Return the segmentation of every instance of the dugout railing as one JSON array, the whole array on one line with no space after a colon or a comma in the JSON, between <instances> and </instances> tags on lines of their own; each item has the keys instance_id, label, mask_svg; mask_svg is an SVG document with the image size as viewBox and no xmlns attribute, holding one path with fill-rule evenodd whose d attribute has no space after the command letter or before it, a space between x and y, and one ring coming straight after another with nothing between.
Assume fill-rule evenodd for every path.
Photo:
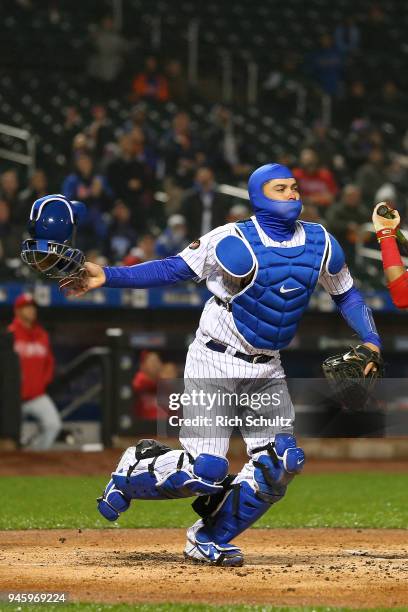
<instances>
[{"instance_id":1,"label":"dugout railing","mask_svg":"<svg viewBox=\"0 0 408 612\"><path fill-rule=\"evenodd\" d=\"M77 381L87 375L87 371L96 369L98 373L92 372L91 379L78 394L73 394L69 401L60 411L61 416L63 420L71 415L87 402L97 399L100 407L100 421L101 441L104 447L112 447L113 416L114 394L112 383L112 373L111 350L107 347L95 347L85 351L72 360L69 364L59 371L49 389L51 395L55 397Z\"/></svg>"}]
</instances>

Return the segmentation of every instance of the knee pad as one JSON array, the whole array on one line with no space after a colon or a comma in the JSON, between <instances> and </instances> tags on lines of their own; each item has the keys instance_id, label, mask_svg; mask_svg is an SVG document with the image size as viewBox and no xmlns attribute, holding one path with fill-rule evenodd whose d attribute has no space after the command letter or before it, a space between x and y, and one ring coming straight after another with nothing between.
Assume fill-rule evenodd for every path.
<instances>
[{"instance_id":1,"label":"knee pad","mask_svg":"<svg viewBox=\"0 0 408 612\"><path fill-rule=\"evenodd\" d=\"M228 472L228 461L226 458L204 453L200 453L195 460L192 460L192 473L181 470L172 473L163 480L157 483L157 488L166 492L168 496L180 496L187 497L193 495L214 494L219 492L223 489L220 484L225 478Z\"/></svg>"},{"instance_id":2,"label":"knee pad","mask_svg":"<svg viewBox=\"0 0 408 612\"><path fill-rule=\"evenodd\" d=\"M275 437L273 444L274 449L278 459L280 460L285 471L291 474L299 474L303 469L305 461L305 455L303 449L302 449L296 445L296 438L290 434L279 433Z\"/></svg>"},{"instance_id":3,"label":"knee pad","mask_svg":"<svg viewBox=\"0 0 408 612\"><path fill-rule=\"evenodd\" d=\"M257 488L257 493L260 498L271 504L276 503L285 495L287 486L296 474L300 473L304 466L305 457L302 449L296 446L296 440L294 436L289 434L277 434L273 443L270 444L265 447L266 453L259 456L257 460L253 460L254 470L254 478Z\"/></svg>"},{"instance_id":4,"label":"knee pad","mask_svg":"<svg viewBox=\"0 0 408 612\"><path fill-rule=\"evenodd\" d=\"M228 471L228 462L225 458L203 453L194 460L189 454L182 451L171 451L166 453L166 466L164 470L157 467L157 457L153 457L152 461L143 464L143 470L138 467L136 473L132 473L133 465L126 473L119 471L112 473L112 479L117 489L121 491L130 499L167 499L189 497L193 495L212 494L220 492L222 488L219 483L224 479Z\"/></svg>"},{"instance_id":5,"label":"knee pad","mask_svg":"<svg viewBox=\"0 0 408 612\"><path fill-rule=\"evenodd\" d=\"M217 486L217 491L220 490L218 485L224 480L228 473L229 462L226 458L201 452L196 458L193 465L193 473L197 480L191 482L192 487L197 490L198 493L207 493L206 487Z\"/></svg>"},{"instance_id":6,"label":"knee pad","mask_svg":"<svg viewBox=\"0 0 408 612\"><path fill-rule=\"evenodd\" d=\"M118 519L120 514L128 509L130 505L130 501L123 493L123 492L115 488L114 482L111 480L108 484L104 492L103 496L97 499L98 504L97 508L104 518L110 521L114 521Z\"/></svg>"}]
</instances>

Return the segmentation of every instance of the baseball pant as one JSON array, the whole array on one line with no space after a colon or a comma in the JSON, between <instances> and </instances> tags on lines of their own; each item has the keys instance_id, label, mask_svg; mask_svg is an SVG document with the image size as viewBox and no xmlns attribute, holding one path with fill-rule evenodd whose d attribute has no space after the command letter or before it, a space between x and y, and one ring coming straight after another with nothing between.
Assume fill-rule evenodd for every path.
<instances>
[{"instance_id":1,"label":"baseball pant","mask_svg":"<svg viewBox=\"0 0 408 612\"><path fill-rule=\"evenodd\" d=\"M204 417L198 425L181 426L180 441L185 450L195 457L202 452L226 456L228 450L230 437L234 428L234 418L246 443L248 454L274 440L276 433L293 433L294 408L290 398L280 360L278 356L267 363L248 363L232 355L213 351L196 339L190 346L187 356L185 371L185 391L188 395L201 390L220 399L209 411L208 406L188 406L183 408L183 417L190 419L199 416ZM277 401L268 401L254 410L250 405L242 406L242 397L259 398L263 393L266 398L273 398ZM248 424L249 417L263 421L260 425ZM239 399L238 403L230 402L230 397L236 393ZM219 420L221 424L216 422L216 416L225 418ZM209 421L204 421L206 416L211 417Z\"/></svg>"},{"instance_id":2,"label":"baseball pant","mask_svg":"<svg viewBox=\"0 0 408 612\"><path fill-rule=\"evenodd\" d=\"M60 432L62 425L61 419L58 411L54 403L48 395L44 394L33 399L22 403L22 413L23 417L33 417L39 426L39 433L33 438L27 442L23 434L22 436L22 445L27 444L29 448L40 450L45 450L50 448Z\"/></svg>"}]
</instances>

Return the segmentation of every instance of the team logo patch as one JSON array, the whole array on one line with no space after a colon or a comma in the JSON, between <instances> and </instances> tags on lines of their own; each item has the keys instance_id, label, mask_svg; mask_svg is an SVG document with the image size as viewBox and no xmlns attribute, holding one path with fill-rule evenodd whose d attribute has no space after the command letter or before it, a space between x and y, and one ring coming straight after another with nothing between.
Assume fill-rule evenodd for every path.
<instances>
[{"instance_id":1,"label":"team logo patch","mask_svg":"<svg viewBox=\"0 0 408 612\"><path fill-rule=\"evenodd\" d=\"M194 240L189 246L190 249L195 250L199 248L200 244L200 240L198 239L196 240Z\"/></svg>"}]
</instances>

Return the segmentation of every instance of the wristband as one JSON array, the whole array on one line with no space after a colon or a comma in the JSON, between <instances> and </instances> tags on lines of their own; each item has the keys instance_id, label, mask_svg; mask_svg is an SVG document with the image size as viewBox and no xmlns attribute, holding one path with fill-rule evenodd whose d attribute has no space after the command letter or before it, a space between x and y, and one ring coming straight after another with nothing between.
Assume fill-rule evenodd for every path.
<instances>
[{"instance_id":1,"label":"wristband","mask_svg":"<svg viewBox=\"0 0 408 612\"><path fill-rule=\"evenodd\" d=\"M382 240L386 238L396 238L396 229L390 228L384 228L376 232L376 235L379 243L380 241L380 244Z\"/></svg>"},{"instance_id":2,"label":"wristband","mask_svg":"<svg viewBox=\"0 0 408 612\"><path fill-rule=\"evenodd\" d=\"M384 269L394 266L403 266L403 264L396 240L395 239L395 236L387 236L390 238L394 238L389 240L380 239L380 243L383 265Z\"/></svg>"}]
</instances>

